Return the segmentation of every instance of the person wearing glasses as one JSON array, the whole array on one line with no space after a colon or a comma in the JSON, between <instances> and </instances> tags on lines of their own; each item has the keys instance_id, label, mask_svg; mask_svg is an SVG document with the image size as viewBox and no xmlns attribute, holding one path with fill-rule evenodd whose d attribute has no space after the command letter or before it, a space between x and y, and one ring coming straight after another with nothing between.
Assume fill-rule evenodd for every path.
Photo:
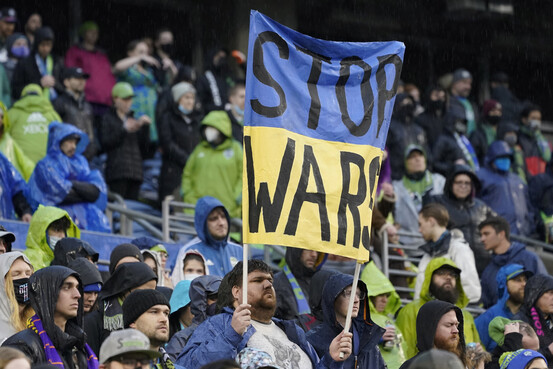
<instances>
[{"instance_id":1,"label":"person wearing glasses","mask_svg":"<svg viewBox=\"0 0 553 369\"><path fill-rule=\"evenodd\" d=\"M491 255L485 249L480 239L478 228L478 224L489 217L496 215L494 211L480 199L476 198L476 193L481 187L480 181L472 169L466 165L456 165L447 179L444 188L442 195L433 196L429 201L441 204L447 209L449 216L449 220L447 225L447 229L459 229L473 252L475 257L476 268L480 276L491 259Z\"/></svg>"},{"instance_id":2,"label":"person wearing glasses","mask_svg":"<svg viewBox=\"0 0 553 369\"><path fill-rule=\"evenodd\" d=\"M99 369L148 369L152 368L153 360L163 356L160 352L151 349L148 337L143 333L135 329L131 328L112 332L103 343L100 349L100 362Z\"/></svg>"},{"instance_id":3,"label":"person wearing glasses","mask_svg":"<svg viewBox=\"0 0 553 369\"><path fill-rule=\"evenodd\" d=\"M350 356L344 363L343 369L385 368L386 365L378 348L378 345L386 331L371 320L366 284L360 280L356 290L352 290L353 276L339 273L330 277L324 286L322 295L323 323L307 333L307 339L321 357L328 352L330 344L334 337L344 330L350 297L354 292L355 298L352 313L350 331L353 335L352 352Z\"/></svg>"}]
</instances>

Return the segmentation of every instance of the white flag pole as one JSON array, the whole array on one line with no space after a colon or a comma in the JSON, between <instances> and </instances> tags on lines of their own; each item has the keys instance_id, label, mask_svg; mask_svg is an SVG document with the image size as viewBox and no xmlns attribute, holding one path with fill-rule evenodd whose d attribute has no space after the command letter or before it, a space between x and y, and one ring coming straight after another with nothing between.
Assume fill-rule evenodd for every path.
<instances>
[{"instance_id":1,"label":"white flag pole","mask_svg":"<svg viewBox=\"0 0 553 369\"><path fill-rule=\"evenodd\" d=\"M363 264L357 261L355 269L350 298L348 306L347 314L345 323L344 332L349 332L353 307L355 301L358 282L360 272L361 264ZM340 351L340 359L344 359L344 353Z\"/></svg>"},{"instance_id":2,"label":"white flag pole","mask_svg":"<svg viewBox=\"0 0 553 369\"><path fill-rule=\"evenodd\" d=\"M249 248L248 244L244 243L243 246L243 267L242 288L242 302L243 304L247 304L247 297L248 275L248 266Z\"/></svg>"}]
</instances>

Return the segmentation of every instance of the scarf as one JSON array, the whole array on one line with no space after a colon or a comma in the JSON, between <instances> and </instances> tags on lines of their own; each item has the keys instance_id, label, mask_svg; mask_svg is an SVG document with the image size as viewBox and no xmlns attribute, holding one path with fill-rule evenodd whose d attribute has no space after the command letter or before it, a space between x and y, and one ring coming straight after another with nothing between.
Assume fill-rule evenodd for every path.
<instances>
[{"instance_id":1,"label":"scarf","mask_svg":"<svg viewBox=\"0 0 553 369\"><path fill-rule=\"evenodd\" d=\"M111 298L103 301L103 312L104 310L103 319L103 328L108 331L113 332L111 331L119 330L124 328L123 320L122 301L117 298Z\"/></svg>"},{"instance_id":2,"label":"scarf","mask_svg":"<svg viewBox=\"0 0 553 369\"><path fill-rule=\"evenodd\" d=\"M472 145L465 135L460 135L455 131L454 136L458 146L461 150L465 159L472 169L476 171L480 169L479 163L474 149Z\"/></svg>"},{"instance_id":3,"label":"scarf","mask_svg":"<svg viewBox=\"0 0 553 369\"><path fill-rule=\"evenodd\" d=\"M408 192L416 208L417 212L421 210L422 207L423 197L433 189L433 179L431 173L427 170L422 173L422 178L418 179L412 179L415 178L411 175L404 175L402 179L404 186Z\"/></svg>"},{"instance_id":4,"label":"scarf","mask_svg":"<svg viewBox=\"0 0 553 369\"><path fill-rule=\"evenodd\" d=\"M36 53L35 58L37 66L41 75L41 76L50 75L51 77L53 70L53 59L51 55L47 55L46 60L44 60L40 57L38 53ZM57 93L54 88L49 88L51 89L44 88L44 96L51 101L55 100L57 97Z\"/></svg>"},{"instance_id":5,"label":"scarf","mask_svg":"<svg viewBox=\"0 0 553 369\"><path fill-rule=\"evenodd\" d=\"M40 318L36 314L27 321L27 327L32 329L36 333L38 334L40 339L43 344L44 351L46 356L47 362L60 368L64 368L63 362L53 343L49 337L44 329ZM98 359L88 344L85 343L84 347L87 355L87 365L88 369L99 369L99 364Z\"/></svg>"},{"instance_id":6,"label":"scarf","mask_svg":"<svg viewBox=\"0 0 553 369\"><path fill-rule=\"evenodd\" d=\"M287 264L284 264L283 271L287 278L291 286L295 296L297 304L298 314L310 314L311 312L307 299L306 299L300 286Z\"/></svg>"},{"instance_id":7,"label":"scarf","mask_svg":"<svg viewBox=\"0 0 553 369\"><path fill-rule=\"evenodd\" d=\"M166 351L163 347L159 347L159 351L162 355L154 366L157 369L173 369L175 368L173 363Z\"/></svg>"}]
</instances>

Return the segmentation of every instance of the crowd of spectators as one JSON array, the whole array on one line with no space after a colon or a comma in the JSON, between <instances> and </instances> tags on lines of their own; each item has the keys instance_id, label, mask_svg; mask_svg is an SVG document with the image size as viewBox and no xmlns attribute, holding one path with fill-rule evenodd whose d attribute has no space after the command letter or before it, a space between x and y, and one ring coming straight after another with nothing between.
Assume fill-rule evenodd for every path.
<instances>
[{"instance_id":1,"label":"crowd of spectators","mask_svg":"<svg viewBox=\"0 0 553 369\"><path fill-rule=\"evenodd\" d=\"M365 265L356 291L349 267L354 261L309 250L289 248L277 271L258 259L249 259L247 280L242 281L242 246L229 238L231 219L241 217L243 119L245 106L244 54L217 47L208 52L202 73L174 58L174 36L170 29L159 29L150 41L147 37L129 40L126 57L112 63L97 43L100 30L95 21L84 22L79 29L79 41L62 55L51 54L57 37L38 14L31 14L24 24L14 8L1 8L0 17L0 218L29 222L27 240L14 250L15 234L0 227L0 333L0 369L46 362L64 368L209 368L419 368L440 362L448 367L493 368L544 368L553 365L553 281L542 260L514 235L553 244L553 171L552 146L541 131L541 107L518 99L509 86L509 76L499 72L492 75L488 101L471 101L473 75L463 67L447 74L422 94L416 85L400 83L392 115L373 215L372 260ZM112 233L105 212L109 190L129 201L143 200L144 162L152 158L158 161L155 208L170 194L193 205L197 237L180 248L174 266L167 265L167 251L161 242L145 237L118 246L111 251L108 277L99 274L95 247L80 239L80 230ZM390 250L397 268L416 271L416 278L395 278L392 283L382 272L382 232L391 243L409 246ZM468 305L486 309L476 320ZM410 265L406 256L423 256L418 265ZM349 299L354 299L351 321L347 323ZM394 287L414 287L412 295ZM248 286L247 302L243 300L243 282ZM414 299L402 308L401 296Z\"/></svg>"}]
</instances>

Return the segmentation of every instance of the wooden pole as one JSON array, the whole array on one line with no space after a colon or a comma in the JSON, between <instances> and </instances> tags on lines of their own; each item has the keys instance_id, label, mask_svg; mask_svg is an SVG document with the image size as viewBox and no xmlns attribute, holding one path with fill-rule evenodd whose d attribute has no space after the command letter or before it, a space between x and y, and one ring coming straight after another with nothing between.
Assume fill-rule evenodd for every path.
<instances>
[{"instance_id":1,"label":"wooden pole","mask_svg":"<svg viewBox=\"0 0 553 369\"><path fill-rule=\"evenodd\" d=\"M248 275L248 266L249 248L248 244L243 244L243 269L242 290L242 302L243 304L247 304L247 297Z\"/></svg>"},{"instance_id":2,"label":"wooden pole","mask_svg":"<svg viewBox=\"0 0 553 369\"><path fill-rule=\"evenodd\" d=\"M353 307L355 301L358 282L360 272L361 264L363 264L358 261L355 269L351 292L346 319L345 323L344 332L349 332ZM340 358L343 359L344 353L340 351Z\"/></svg>"}]
</instances>

